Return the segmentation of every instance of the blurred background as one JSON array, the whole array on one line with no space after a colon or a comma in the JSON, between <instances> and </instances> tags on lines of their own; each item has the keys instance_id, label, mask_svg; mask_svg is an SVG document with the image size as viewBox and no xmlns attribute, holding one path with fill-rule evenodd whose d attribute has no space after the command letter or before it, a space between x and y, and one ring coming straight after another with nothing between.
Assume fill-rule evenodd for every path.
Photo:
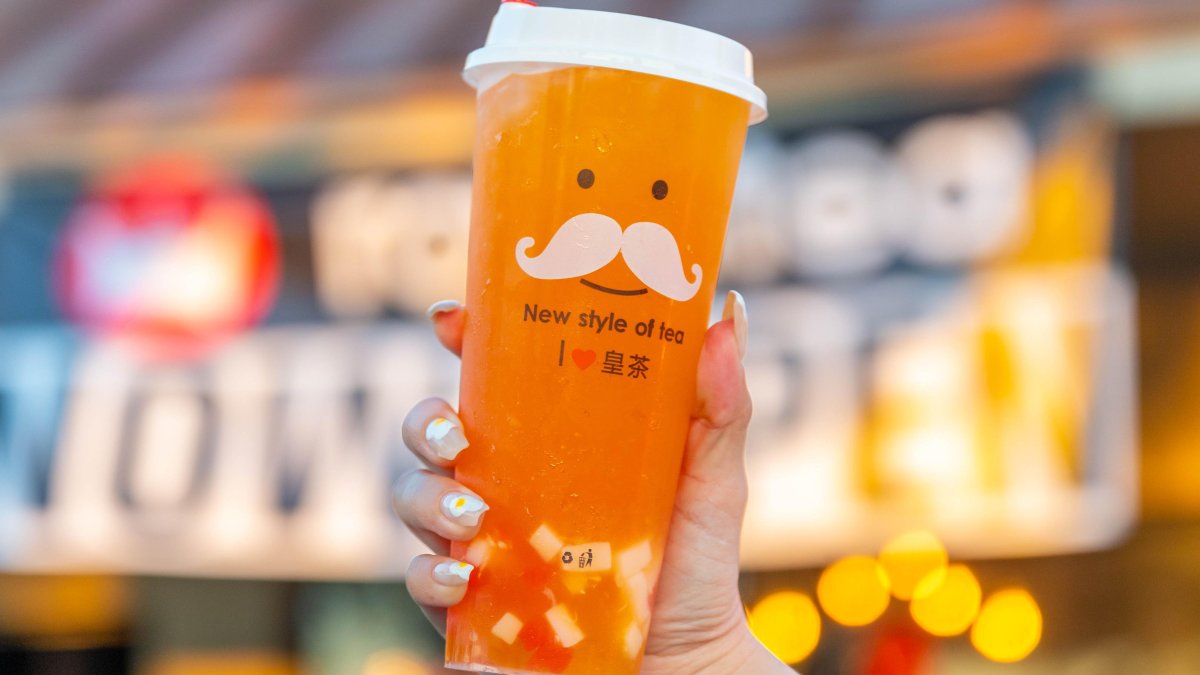
<instances>
[{"instance_id":1,"label":"blurred background","mask_svg":"<svg viewBox=\"0 0 1200 675\"><path fill-rule=\"evenodd\" d=\"M598 0L544 4L621 11L692 24L737 38L752 49L772 117L750 132L730 228L721 283L745 293L753 330L747 364L755 404L742 586L753 629L778 655L808 673L1200 673L1200 6L1193 0ZM398 581L419 547L388 513L388 485L412 464L397 431L407 407L428 395L456 396L457 363L437 348L421 314L430 301L463 296L474 94L458 77L465 54L482 43L496 3L483 0L103 0L7 0L0 5L0 673L274 674L419 674L440 672L441 645Z\"/></svg>"}]
</instances>

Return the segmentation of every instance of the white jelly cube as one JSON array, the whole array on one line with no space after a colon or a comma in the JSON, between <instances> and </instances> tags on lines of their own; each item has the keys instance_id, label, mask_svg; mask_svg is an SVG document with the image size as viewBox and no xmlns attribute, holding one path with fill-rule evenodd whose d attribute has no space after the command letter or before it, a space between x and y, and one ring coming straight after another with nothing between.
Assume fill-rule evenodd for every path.
<instances>
[{"instance_id":1,"label":"white jelly cube","mask_svg":"<svg viewBox=\"0 0 1200 675\"><path fill-rule=\"evenodd\" d=\"M649 587L645 574L640 572L626 579L624 588L638 622L644 623L650 618Z\"/></svg>"},{"instance_id":2,"label":"white jelly cube","mask_svg":"<svg viewBox=\"0 0 1200 675\"><path fill-rule=\"evenodd\" d=\"M569 648L577 644L583 639L584 635L564 605L559 604L553 607L544 614L555 634L561 646Z\"/></svg>"},{"instance_id":3,"label":"white jelly cube","mask_svg":"<svg viewBox=\"0 0 1200 675\"><path fill-rule=\"evenodd\" d=\"M492 634L510 645L513 643L523 626L523 622L513 614L509 613L505 613L493 626L491 630Z\"/></svg>"},{"instance_id":4,"label":"white jelly cube","mask_svg":"<svg viewBox=\"0 0 1200 675\"><path fill-rule=\"evenodd\" d=\"M565 571L591 573L608 572L612 566L612 556L610 543L605 542L564 546L559 557L561 568Z\"/></svg>"},{"instance_id":5,"label":"white jelly cube","mask_svg":"<svg viewBox=\"0 0 1200 675\"><path fill-rule=\"evenodd\" d=\"M627 629L624 638L624 644L627 656L632 659L636 659L640 652L644 638L642 630L637 622L632 622Z\"/></svg>"},{"instance_id":6,"label":"white jelly cube","mask_svg":"<svg viewBox=\"0 0 1200 675\"><path fill-rule=\"evenodd\" d=\"M558 555L563 546L562 542L556 534L546 525L542 524L538 528L531 536L529 540L531 545L544 561L549 561Z\"/></svg>"},{"instance_id":7,"label":"white jelly cube","mask_svg":"<svg viewBox=\"0 0 1200 675\"><path fill-rule=\"evenodd\" d=\"M649 540L644 540L637 544L620 552L617 557L617 571L622 578L626 578L643 571L649 566L652 558L652 553Z\"/></svg>"},{"instance_id":8,"label":"white jelly cube","mask_svg":"<svg viewBox=\"0 0 1200 675\"><path fill-rule=\"evenodd\" d=\"M490 538L479 538L472 541L464 555L463 560L477 567L482 567L490 557L493 547Z\"/></svg>"}]
</instances>

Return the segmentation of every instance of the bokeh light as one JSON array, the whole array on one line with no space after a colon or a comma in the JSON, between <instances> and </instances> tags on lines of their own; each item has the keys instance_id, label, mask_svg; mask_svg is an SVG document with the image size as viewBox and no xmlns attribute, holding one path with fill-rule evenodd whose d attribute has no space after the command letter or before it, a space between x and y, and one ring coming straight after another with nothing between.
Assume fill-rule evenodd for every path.
<instances>
[{"instance_id":1,"label":"bokeh light","mask_svg":"<svg viewBox=\"0 0 1200 675\"><path fill-rule=\"evenodd\" d=\"M1036 601L1028 591L1021 589L1007 589L996 592L986 599L971 632L971 642L982 655L991 660L1003 663L1010 663L1022 660L1032 652L1040 642L1043 624L1041 611Z\"/></svg>"},{"instance_id":2,"label":"bokeh light","mask_svg":"<svg viewBox=\"0 0 1200 675\"><path fill-rule=\"evenodd\" d=\"M897 598L903 600L911 600L917 591L919 584L922 590L931 590L937 586L945 572L948 561L948 555L945 548L937 537L928 531L918 530L901 534L888 541L882 549L879 560L888 577L892 594ZM930 580L921 585L928 576Z\"/></svg>"},{"instance_id":3,"label":"bokeh light","mask_svg":"<svg viewBox=\"0 0 1200 675\"><path fill-rule=\"evenodd\" d=\"M931 575L919 584L910 606L910 613L917 624L932 635L944 637L959 635L968 629L979 613L982 596L980 585L974 574L965 565L955 564L948 567L944 575ZM937 576L941 576L940 583L934 583Z\"/></svg>"},{"instance_id":4,"label":"bokeh light","mask_svg":"<svg viewBox=\"0 0 1200 675\"><path fill-rule=\"evenodd\" d=\"M32 575L28 576L0 576L0 634L30 637L45 640L61 637L78 639L82 636L112 636L120 633L130 604L130 585L126 579L114 576L89 575L51 576Z\"/></svg>"},{"instance_id":5,"label":"bokeh light","mask_svg":"<svg viewBox=\"0 0 1200 675\"><path fill-rule=\"evenodd\" d=\"M851 556L839 560L827 567L820 576L817 587L817 594L821 607L834 621L847 626L864 626L876 620L886 609L890 600L888 579L881 565L871 556Z\"/></svg>"},{"instance_id":6,"label":"bokeh light","mask_svg":"<svg viewBox=\"0 0 1200 675\"><path fill-rule=\"evenodd\" d=\"M283 654L253 649L220 650L212 649L173 651L148 658L138 671L147 675L299 675L300 671L292 660Z\"/></svg>"},{"instance_id":7,"label":"bokeh light","mask_svg":"<svg viewBox=\"0 0 1200 675\"><path fill-rule=\"evenodd\" d=\"M759 641L781 660L789 664L799 663L811 654L819 642L821 631L821 620L816 607L809 595L794 591L779 591L762 598L749 613L749 626Z\"/></svg>"},{"instance_id":8,"label":"bokeh light","mask_svg":"<svg viewBox=\"0 0 1200 675\"><path fill-rule=\"evenodd\" d=\"M404 650L393 648L378 651L371 654L366 660L361 671L360 675L428 675L433 672L422 660Z\"/></svg>"}]
</instances>

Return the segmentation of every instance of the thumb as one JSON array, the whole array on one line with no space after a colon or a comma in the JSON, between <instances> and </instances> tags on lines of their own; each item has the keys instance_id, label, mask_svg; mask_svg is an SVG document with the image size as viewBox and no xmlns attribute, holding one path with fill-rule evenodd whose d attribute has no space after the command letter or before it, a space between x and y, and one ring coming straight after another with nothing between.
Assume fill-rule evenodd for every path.
<instances>
[{"instance_id":1,"label":"thumb","mask_svg":"<svg viewBox=\"0 0 1200 675\"><path fill-rule=\"evenodd\" d=\"M738 326L745 330L745 312L735 293L726 301L729 317L711 327L706 333L697 370L697 402L690 425L669 540L668 556L663 561L676 567L673 574L667 574L663 593L670 596L672 578L687 578L691 588L723 589L731 595L715 599L713 604L721 614L730 606L737 606L736 582L741 524L747 498L744 446L751 405L740 357Z\"/></svg>"},{"instance_id":2,"label":"thumb","mask_svg":"<svg viewBox=\"0 0 1200 675\"><path fill-rule=\"evenodd\" d=\"M734 501L725 507L740 506L744 501L746 431L751 415L752 405L741 360L744 353L747 322L744 302L738 293L731 291L726 300L725 319L712 326L705 336L697 371L697 401L689 434L684 466L684 474L702 484L729 488L717 491Z\"/></svg>"},{"instance_id":3,"label":"thumb","mask_svg":"<svg viewBox=\"0 0 1200 675\"><path fill-rule=\"evenodd\" d=\"M727 293L722 321L712 326L706 333L698 365L697 378L697 407L693 416L706 421L717 427L723 427L738 423L748 423L750 414L750 401L742 365L747 346L748 322L745 303L740 293L731 290Z\"/></svg>"}]
</instances>

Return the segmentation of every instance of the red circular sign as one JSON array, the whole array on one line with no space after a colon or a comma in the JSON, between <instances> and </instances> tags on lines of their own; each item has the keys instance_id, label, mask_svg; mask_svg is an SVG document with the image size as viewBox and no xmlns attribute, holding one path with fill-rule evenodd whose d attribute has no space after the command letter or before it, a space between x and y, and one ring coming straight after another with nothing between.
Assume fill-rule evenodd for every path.
<instances>
[{"instance_id":1,"label":"red circular sign","mask_svg":"<svg viewBox=\"0 0 1200 675\"><path fill-rule=\"evenodd\" d=\"M55 269L57 294L65 315L90 331L131 345L141 356L156 360L198 357L259 320L269 309L275 293L280 263L279 244L269 207L257 194L224 178L200 163L177 159L157 159L105 179L72 212L61 237Z\"/></svg>"}]
</instances>

